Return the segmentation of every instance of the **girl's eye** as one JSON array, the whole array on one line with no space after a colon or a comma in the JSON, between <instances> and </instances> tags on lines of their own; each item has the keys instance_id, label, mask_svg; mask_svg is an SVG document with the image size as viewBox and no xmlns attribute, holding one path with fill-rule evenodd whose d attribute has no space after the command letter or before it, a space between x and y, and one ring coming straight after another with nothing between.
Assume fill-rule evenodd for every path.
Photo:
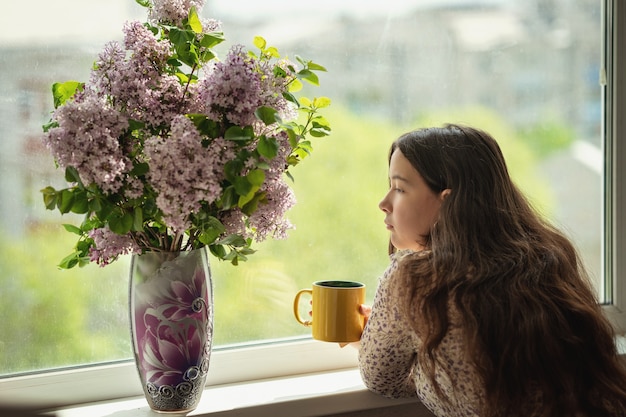
<instances>
[{"instance_id":1,"label":"girl's eye","mask_svg":"<svg viewBox=\"0 0 626 417\"><path fill-rule=\"evenodd\" d=\"M394 192L395 191L399 193L403 193L404 191L402 189L398 188L394 188Z\"/></svg>"}]
</instances>

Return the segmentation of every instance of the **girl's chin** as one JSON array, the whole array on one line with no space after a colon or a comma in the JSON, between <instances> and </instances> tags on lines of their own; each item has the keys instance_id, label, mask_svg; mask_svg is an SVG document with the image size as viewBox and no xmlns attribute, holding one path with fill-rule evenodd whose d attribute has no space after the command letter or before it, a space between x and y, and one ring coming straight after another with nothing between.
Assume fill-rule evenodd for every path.
<instances>
[{"instance_id":1,"label":"girl's chin","mask_svg":"<svg viewBox=\"0 0 626 417\"><path fill-rule=\"evenodd\" d=\"M397 249L395 250L401 251L408 250L416 252L422 251L427 249L427 247L421 244L414 242L404 242L395 240L392 234L391 239L391 241L392 245Z\"/></svg>"}]
</instances>

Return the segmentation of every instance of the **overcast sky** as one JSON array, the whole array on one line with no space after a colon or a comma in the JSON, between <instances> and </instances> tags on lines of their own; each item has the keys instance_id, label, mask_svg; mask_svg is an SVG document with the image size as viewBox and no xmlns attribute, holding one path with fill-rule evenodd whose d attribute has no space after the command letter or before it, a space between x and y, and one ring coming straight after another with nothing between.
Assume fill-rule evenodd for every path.
<instances>
[{"instance_id":1,"label":"overcast sky","mask_svg":"<svg viewBox=\"0 0 626 417\"><path fill-rule=\"evenodd\" d=\"M0 46L21 46L36 43L66 43L76 39L85 42L101 42L121 36L121 27L127 19L145 19L145 10L132 0L29 0L27 10L15 3L10 6L6 4L2 7L2 25L0 25ZM236 15L242 18L255 18L259 16L284 16L294 12L301 16L322 18L349 12L354 17L376 14L387 17L418 7L457 3L466 4L468 0L291 0L207 0L202 14L206 17L213 17L219 20ZM475 0L479 3L501 3L514 0Z\"/></svg>"}]
</instances>

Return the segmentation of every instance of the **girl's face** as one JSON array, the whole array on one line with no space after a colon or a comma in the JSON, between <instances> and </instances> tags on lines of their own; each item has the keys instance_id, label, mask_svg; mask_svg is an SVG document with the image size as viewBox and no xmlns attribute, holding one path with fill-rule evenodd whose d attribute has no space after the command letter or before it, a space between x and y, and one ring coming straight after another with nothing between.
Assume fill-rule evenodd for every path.
<instances>
[{"instance_id":1,"label":"girl's face","mask_svg":"<svg viewBox=\"0 0 626 417\"><path fill-rule=\"evenodd\" d=\"M425 245L431 229L437 219L438 213L443 199L451 190L445 190L438 194L432 191L418 172L400 150L396 148L391 157L389 171L390 188L383 200L379 203L379 207L385 214L385 223L391 234L391 243L399 250L409 249L415 251L426 249Z\"/></svg>"}]
</instances>

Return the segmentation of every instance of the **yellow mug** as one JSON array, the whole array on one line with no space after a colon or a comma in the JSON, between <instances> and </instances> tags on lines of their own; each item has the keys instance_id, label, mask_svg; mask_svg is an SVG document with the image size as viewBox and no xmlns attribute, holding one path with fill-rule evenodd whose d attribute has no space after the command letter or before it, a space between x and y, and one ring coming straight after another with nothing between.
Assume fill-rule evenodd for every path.
<instances>
[{"instance_id":1,"label":"yellow mug","mask_svg":"<svg viewBox=\"0 0 626 417\"><path fill-rule=\"evenodd\" d=\"M321 341L345 343L359 341L364 327L365 320L359 311L359 306L365 303L365 285L359 282L349 281L320 281L313 283L312 289L301 289L294 298L294 314L297 321L304 326L312 327L312 334L313 338ZM303 294L309 294L312 299L312 320L304 320L300 315L300 299Z\"/></svg>"}]
</instances>

